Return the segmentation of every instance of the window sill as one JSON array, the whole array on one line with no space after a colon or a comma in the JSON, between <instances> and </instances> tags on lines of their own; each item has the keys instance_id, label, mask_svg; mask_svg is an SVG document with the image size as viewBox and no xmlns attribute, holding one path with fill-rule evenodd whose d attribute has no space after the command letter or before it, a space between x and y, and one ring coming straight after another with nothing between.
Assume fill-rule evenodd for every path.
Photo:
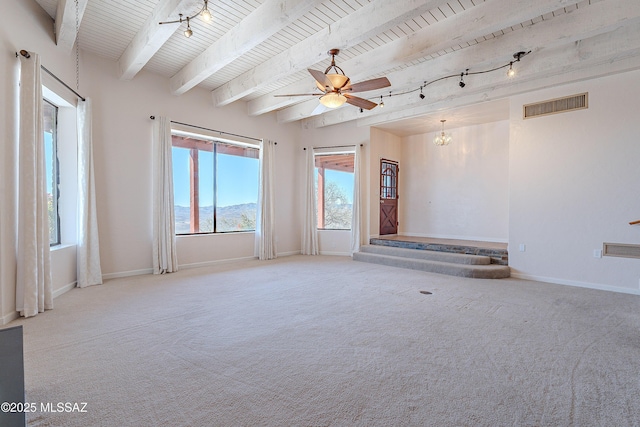
<instances>
[{"instance_id":1,"label":"window sill","mask_svg":"<svg viewBox=\"0 0 640 427\"><path fill-rule=\"evenodd\" d=\"M75 244L59 244L61 245L51 246L50 248L50 252L52 252L69 248L78 246Z\"/></svg>"},{"instance_id":2,"label":"window sill","mask_svg":"<svg viewBox=\"0 0 640 427\"><path fill-rule=\"evenodd\" d=\"M217 236L221 236L240 235L255 234L255 231L251 230L253 231L242 231L226 232L208 233L186 234L178 234L177 233L176 238L185 238L196 237Z\"/></svg>"}]
</instances>

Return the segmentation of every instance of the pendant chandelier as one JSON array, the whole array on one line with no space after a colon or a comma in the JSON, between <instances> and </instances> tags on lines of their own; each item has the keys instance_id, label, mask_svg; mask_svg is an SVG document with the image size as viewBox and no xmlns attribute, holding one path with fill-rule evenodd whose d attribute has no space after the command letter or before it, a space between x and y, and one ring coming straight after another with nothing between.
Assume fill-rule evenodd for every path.
<instances>
[{"instance_id":1,"label":"pendant chandelier","mask_svg":"<svg viewBox=\"0 0 640 427\"><path fill-rule=\"evenodd\" d=\"M444 123L446 120L442 119L444 120L440 120L442 124L441 134L436 136L433 141L433 143L437 146L443 146L447 145L451 142L452 138L450 134L445 134L444 127Z\"/></svg>"}]
</instances>

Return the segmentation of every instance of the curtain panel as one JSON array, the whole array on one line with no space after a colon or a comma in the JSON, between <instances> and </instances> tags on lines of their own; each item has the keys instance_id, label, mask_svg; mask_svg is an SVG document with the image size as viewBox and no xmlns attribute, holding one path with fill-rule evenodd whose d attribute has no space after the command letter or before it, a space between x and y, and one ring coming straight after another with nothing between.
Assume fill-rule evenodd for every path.
<instances>
[{"instance_id":1,"label":"curtain panel","mask_svg":"<svg viewBox=\"0 0 640 427\"><path fill-rule=\"evenodd\" d=\"M306 191L305 196L305 205L302 235L302 254L309 255L315 255L319 254L317 224L317 204L315 192L315 186L314 175L315 171L314 154L313 149L309 147L306 151L306 170L305 187Z\"/></svg>"},{"instance_id":2,"label":"curtain panel","mask_svg":"<svg viewBox=\"0 0 640 427\"><path fill-rule=\"evenodd\" d=\"M275 227L274 175L275 147L276 143L274 141L263 139L261 145L259 164L259 190L258 205L256 223L256 244L255 248L256 256L261 260L267 260L276 258Z\"/></svg>"},{"instance_id":3,"label":"curtain panel","mask_svg":"<svg viewBox=\"0 0 640 427\"><path fill-rule=\"evenodd\" d=\"M361 199L364 192L362 188L362 155L363 149L358 143L355 147L354 160L354 186L353 195L352 218L352 223L351 244L350 251L352 256L354 252L359 252L362 243L362 239L366 234L363 229L365 222L363 216Z\"/></svg>"},{"instance_id":4,"label":"curtain panel","mask_svg":"<svg viewBox=\"0 0 640 427\"><path fill-rule=\"evenodd\" d=\"M94 171L92 135L92 101L87 97L85 101L78 100L77 113L77 143L78 165L78 232L77 255L77 286L82 288L93 285L102 284L97 216Z\"/></svg>"},{"instance_id":5,"label":"curtain panel","mask_svg":"<svg viewBox=\"0 0 640 427\"><path fill-rule=\"evenodd\" d=\"M24 317L34 316L47 309L53 309L53 290L50 263L48 206L46 189L45 166L43 108L40 55L30 52L30 58L20 57L20 80L19 113L20 119L18 149L18 207L16 301L16 310Z\"/></svg>"},{"instance_id":6,"label":"curtain panel","mask_svg":"<svg viewBox=\"0 0 640 427\"><path fill-rule=\"evenodd\" d=\"M154 122L153 141L153 266L154 274L163 274L178 271L178 264L176 250L173 182L171 125L169 119L165 117L157 117Z\"/></svg>"}]
</instances>

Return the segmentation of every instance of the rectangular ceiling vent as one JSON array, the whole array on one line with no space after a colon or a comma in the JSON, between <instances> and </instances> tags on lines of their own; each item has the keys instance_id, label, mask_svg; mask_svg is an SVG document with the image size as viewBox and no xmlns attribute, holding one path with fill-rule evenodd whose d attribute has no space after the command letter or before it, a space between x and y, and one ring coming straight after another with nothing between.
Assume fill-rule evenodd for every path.
<instances>
[{"instance_id":1,"label":"rectangular ceiling vent","mask_svg":"<svg viewBox=\"0 0 640 427\"><path fill-rule=\"evenodd\" d=\"M523 106L523 117L524 119L570 111L588 108L588 93L581 93L583 94L574 95L541 102L537 103L529 104Z\"/></svg>"},{"instance_id":2,"label":"rectangular ceiling vent","mask_svg":"<svg viewBox=\"0 0 640 427\"><path fill-rule=\"evenodd\" d=\"M640 245L629 244L603 243L603 255L608 256L632 258L640 259Z\"/></svg>"}]
</instances>

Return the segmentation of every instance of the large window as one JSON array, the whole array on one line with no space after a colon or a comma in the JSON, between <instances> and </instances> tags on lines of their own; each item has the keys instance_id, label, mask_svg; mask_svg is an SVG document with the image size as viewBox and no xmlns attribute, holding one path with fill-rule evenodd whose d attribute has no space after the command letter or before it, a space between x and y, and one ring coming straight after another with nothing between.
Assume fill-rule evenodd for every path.
<instances>
[{"instance_id":1,"label":"large window","mask_svg":"<svg viewBox=\"0 0 640 427\"><path fill-rule=\"evenodd\" d=\"M354 170L354 153L341 153L339 154L315 154L315 176L316 188L318 229L351 230L353 198Z\"/></svg>"},{"instance_id":2,"label":"large window","mask_svg":"<svg viewBox=\"0 0 640 427\"><path fill-rule=\"evenodd\" d=\"M192 234L217 233L255 230L258 192L259 147L175 130L172 135L172 150L175 222L176 234Z\"/></svg>"},{"instance_id":3,"label":"large window","mask_svg":"<svg viewBox=\"0 0 640 427\"><path fill-rule=\"evenodd\" d=\"M58 107L46 100L43 103L45 169L48 212L49 220L49 241L51 246L58 245L61 243L60 230L60 221L58 209L59 201L59 183L60 185L57 149L58 143L58 134L57 130L58 118Z\"/></svg>"}]
</instances>

